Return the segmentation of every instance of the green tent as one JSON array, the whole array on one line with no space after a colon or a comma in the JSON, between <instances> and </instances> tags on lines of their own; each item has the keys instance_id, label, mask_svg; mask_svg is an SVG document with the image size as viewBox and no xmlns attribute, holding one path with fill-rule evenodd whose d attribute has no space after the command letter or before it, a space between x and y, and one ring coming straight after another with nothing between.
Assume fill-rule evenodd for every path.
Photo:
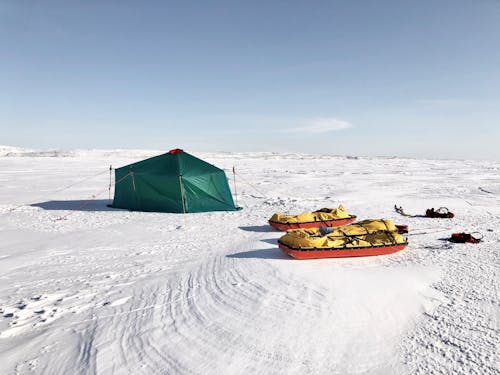
<instances>
[{"instance_id":1,"label":"green tent","mask_svg":"<svg viewBox=\"0 0 500 375\"><path fill-rule=\"evenodd\" d=\"M119 168L115 170L115 192L112 207L140 211L169 212L175 213L217 211L229 211L236 210L225 173L220 169L179 149L175 149L167 153Z\"/></svg>"}]
</instances>

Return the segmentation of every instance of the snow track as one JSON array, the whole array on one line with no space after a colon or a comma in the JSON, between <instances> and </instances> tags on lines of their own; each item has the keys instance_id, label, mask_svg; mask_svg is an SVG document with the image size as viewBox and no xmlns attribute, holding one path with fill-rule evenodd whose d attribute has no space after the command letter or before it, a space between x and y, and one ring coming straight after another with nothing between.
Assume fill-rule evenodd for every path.
<instances>
[{"instance_id":1,"label":"snow track","mask_svg":"<svg viewBox=\"0 0 500 375\"><path fill-rule=\"evenodd\" d=\"M252 154L201 155L226 170L234 165L247 182L239 181L239 202L246 208L240 212L220 212L184 215L109 210L101 198L85 209L78 209L80 202L108 183L106 174L86 181L85 185L50 196L50 192L96 173L98 169L130 162L121 152L67 152L62 159L11 148L0 161L0 236L0 373L151 374L241 374L258 373L281 374L495 374L498 369L498 260L500 222L498 164L482 162L314 157L306 155ZM280 235L265 224L273 212L294 213L341 204L360 219L385 217L410 226L410 247L399 253L381 257L296 261L280 253L275 242ZM450 221L399 217L393 210L394 204L402 205L409 213L425 213L425 208L446 206L458 216ZM452 244L444 240L453 232L478 230L485 235L483 244ZM52 220L68 213L67 220Z\"/></svg>"}]
</instances>

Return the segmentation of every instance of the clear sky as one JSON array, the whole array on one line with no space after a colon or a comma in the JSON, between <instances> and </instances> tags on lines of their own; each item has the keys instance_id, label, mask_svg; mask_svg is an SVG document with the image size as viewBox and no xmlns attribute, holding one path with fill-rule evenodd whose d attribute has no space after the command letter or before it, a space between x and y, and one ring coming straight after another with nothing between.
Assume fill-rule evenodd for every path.
<instances>
[{"instance_id":1,"label":"clear sky","mask_svg":"<svg viewBox=\"0 0 500 375\"><path fill-rule=\"evenodd\" d=\"M451 158L500 159L500 0L478 0L208 1L50 1L0 0L0 145L40 148L126 148L167 149L178 147L191 151L265 151Z\"/></svg>"}]
</instances>

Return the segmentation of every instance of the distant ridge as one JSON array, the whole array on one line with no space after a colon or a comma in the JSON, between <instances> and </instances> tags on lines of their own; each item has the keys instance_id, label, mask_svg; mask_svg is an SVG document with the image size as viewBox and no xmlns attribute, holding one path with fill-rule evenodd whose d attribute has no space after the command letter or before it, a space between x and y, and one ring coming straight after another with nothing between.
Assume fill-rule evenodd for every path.
<instances>
[{"instance_id":1,"label":"distant ridge","mask_svg":"<svg viewBox=\"0 0 500 375\"><path fill-rule=\"evenodd\" d=\"M142 158L157 155L167 151L152 150L124 149L78 149L70 150L52 149L44 150L0 145L0 157L52 157L56 158L65 157L73 157L98 156L107 157L111 156L124 157L134 157Z\"/></svg>"}]
</instances>

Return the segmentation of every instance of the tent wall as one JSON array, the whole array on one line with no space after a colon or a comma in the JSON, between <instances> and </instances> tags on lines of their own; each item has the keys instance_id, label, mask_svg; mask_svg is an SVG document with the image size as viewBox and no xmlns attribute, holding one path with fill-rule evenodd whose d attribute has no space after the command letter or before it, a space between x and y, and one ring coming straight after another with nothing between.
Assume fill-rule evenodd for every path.
<instances>
[{"instance_id":1,"label":"tent wall","mask_svg":"<svg viewBox=\"0 0 500 375\"><path fill-rule=\"evenodd\" d=\"M188 212L200 212L218 210L235 210L234 204L225 173L222 171L216 171L213 173L208 173L203 175L183 177L183 185L185 193L186 207Z\"/></svg>"},{"instance_id":2,"label":"tent wall","mask_svg":"<svg viewBox=\"0 0 500 375\"><path fill-rule=\"evenodd\" d=\"M113 207L141 211L170 212L178 213L187 212L198 212L227 210L236 210L224 171L189 154L183 152L178 154L165 154L122 167L115 170L115 179L116 183Z\"/></svg>"}]
</instances>

